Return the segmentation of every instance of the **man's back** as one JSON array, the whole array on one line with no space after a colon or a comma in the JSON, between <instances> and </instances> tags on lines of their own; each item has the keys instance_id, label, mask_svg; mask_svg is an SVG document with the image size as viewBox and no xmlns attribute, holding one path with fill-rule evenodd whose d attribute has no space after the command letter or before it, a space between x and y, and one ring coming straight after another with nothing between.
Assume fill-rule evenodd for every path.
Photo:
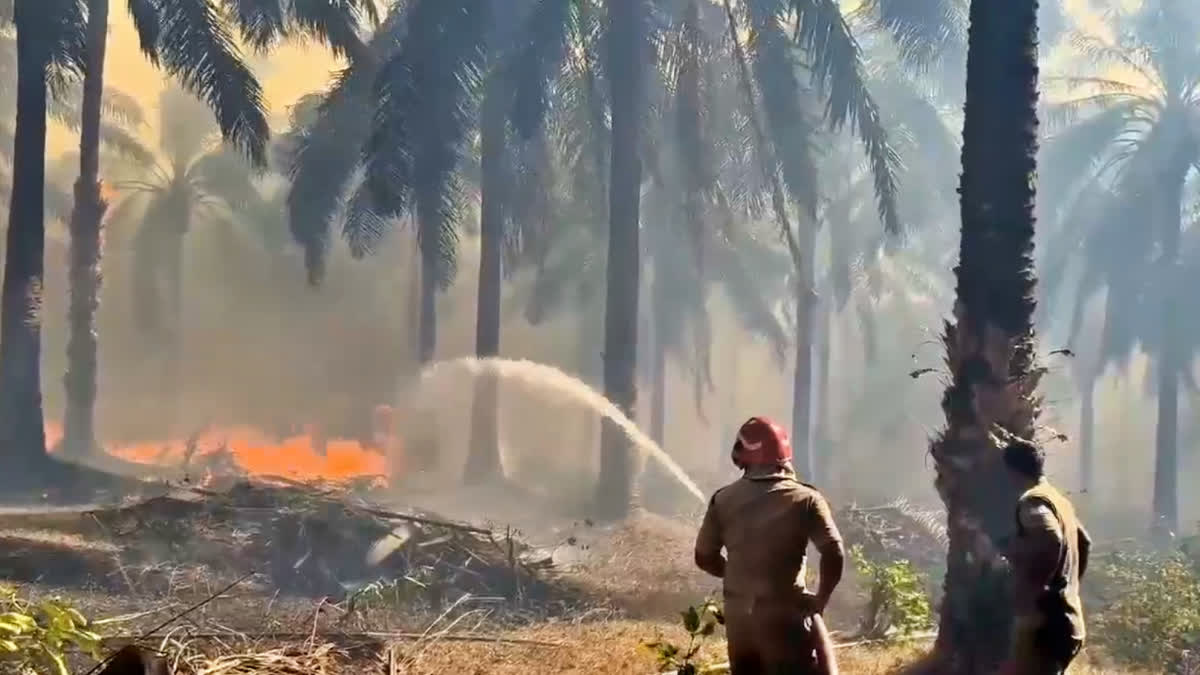
<instances>
[{"instance_id":1,"label":"man's back","mask_svg":"<svg viewBox=\"0 0 1200 675\"><path fill-rule=\"evenodd\" d=\"M1017 504L1018 550L1013 552L1016 568L1016 610L1019 617L1032 617L1055 626L1056 630L1082 642L1085 635L1080 589L1080 579L1085 563L1082 558L1081 545L1086 537L1071 502L1048 482L1042 480L1022 494Z\"/></svg>"},{"instance_id":2,"label":"man's back","mask_svg":"<svg viewBox=\"0 0 1200 675\"><path fill-rule=\"evenodd\" d=\"M828 505L819 492L787 475L774 474L767 476L746 476L719 490L714 496L699 535L696 549L720 551L722 544L726 550L724 589L726 600L763 599L786 594L804 583L798 577L804 568L806 550L811 540L820 548L841 541Z\"/></svg>"}]
</instances>

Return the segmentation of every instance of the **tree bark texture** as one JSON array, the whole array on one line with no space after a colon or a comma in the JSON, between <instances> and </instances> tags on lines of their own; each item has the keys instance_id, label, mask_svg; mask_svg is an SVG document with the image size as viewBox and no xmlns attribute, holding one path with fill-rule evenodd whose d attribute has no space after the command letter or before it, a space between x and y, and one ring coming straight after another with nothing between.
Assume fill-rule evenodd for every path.
<instances>
[{"instance_id":1,"label":"tree bark texture","mask_svg":"<svg viewBox=\"0 0 1200 675\"><path fill-rule=\"evenodd\" d=\"M47 96L46 73L48 58L43 36L37 35L39 4L34 0L15 0L14 19L17 29L17 102L9 222L6 241L4 277L0 302L0 446L12 466L33 467L45 460L45 438L40 375L42 297L44 273L44 198Z\"/></svg>"},{"instance_id":2,"label":"tree bark texture","mask_svg":"<svg viewBox=\"0 0 1200 675\"><path fill-rule=\"evenodd\" d=\"M644 0L610 0L608 4L608 71L611 84L612 149L610 171L604 362L604 394L627 415L632 415L636 405L637 328L640 281L640 194L642 169L639 154L639 136L645 12ZM615 425L606 421L602 426L600 466L597 499L598 512L602 517L621 518L629 514L634 496L633 479L636 463L630 442Z\"/></svg>"},{"instance_id":3,"label":"tree bark texture","mask_svg":"<svg viewBox=\"0 0 1200 675\"><path fill-rule=\"evenodd\" d=\"M1037 130L1037 0L972 0L971 5L960 193L961 211L960 260L955 270L957 300L943 336L951 382L942 400L947 426L932 442L931 452L936 464L935 486L948 512L949 549L935 660L942 673L989 673L1007 653L1011 619L1007 577L986 545L996 546L1012 532L1015 492L1003 478L1001 451L1011 435L1032 440L1041 402L1036 390L1044 370L1035 363L1033 242Z\"/></svg>"},{"instance_id":4,"label":"tree bark texture","mask_svg":"<svg viewBox=\"0 0 1200 675\"><path fill-rule=\"evenodd\" d=\"M70 221L70 280L69 333L67 348L67 370L64 376L66 399L63 449L68 456L79 457L91 454L95 448L94 411L97 391L98 349L96 321L102 277L101 267L102 223L107 204L102 198L99 171L99 140L109 5L108 0L88 0L87 59L82 98L80 142L80 173L74 189L75 202Z\"/></svg>"}]
</instances>

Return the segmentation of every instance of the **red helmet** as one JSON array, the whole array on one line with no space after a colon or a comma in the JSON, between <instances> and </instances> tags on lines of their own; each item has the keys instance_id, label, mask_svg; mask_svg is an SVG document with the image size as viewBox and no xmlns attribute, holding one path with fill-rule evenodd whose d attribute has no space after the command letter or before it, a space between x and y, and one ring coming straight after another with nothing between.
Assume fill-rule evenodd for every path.
<instances>
[{"instance_id":1,"label":"red helmet","mask_svg":"<svg viewBox=\"0 0 1200 675\"><path fill-rule=\"evenodd\" d=\"M791 460L793 455L789 437L784 429L765 417L753 417L743 424L739 430L733 453L734 462L740 467L777 465Z\"/></svg>"}]
</instances>

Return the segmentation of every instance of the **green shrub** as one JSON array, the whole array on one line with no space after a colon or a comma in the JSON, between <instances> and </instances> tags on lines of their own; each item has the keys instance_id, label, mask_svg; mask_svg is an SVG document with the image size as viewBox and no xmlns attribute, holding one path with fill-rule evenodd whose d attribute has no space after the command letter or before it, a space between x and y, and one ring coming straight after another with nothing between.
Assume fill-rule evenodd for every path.
<instances>
[{"instance_id":1,"label":"green shrub","mask_svg":"<svg viewBox=\"0 0 1200 675\"><path fill-rule=\"evenodd\" d=\"M1184 553L1123 552L1113 554L1096 567L1094 580L1088 579L1101 597L1101 603L1092 614L1090 635L1094 643L1101 645L1112 658L1126 664L1165 670L1178 667L1186 654L1200 646L1200 577L1194 564Z\"/></svg>"},{"instance_id":2,"label":"green shrub","mask_svg":"<svg viewBox=\"0 0 1200 675\"><path fill-rule=\"evenodd\" d=\"M82 651L100 660L101 637L88 629L89 622L80 612L55 598L34 603L21 598L14 588L0 586L0 659L16 666L18 671L44 673L48 667L58 675L70 675L65 659L66 650L74 649Z\"/></svg>"},{"instance_id":3,"label":"green shrub","mask_svg":"<svg viewBox=\"0 0 1200 675\"><path fill-rule=\"evenodd\" d=\"M683 627L690 637L686 648L662 639L643 642L643 646L655 654L660 672L674 672L678 675L696 675L702 672L703 665L697 661L698 655L708 638L714 634L718 625L724 625L724 617L721 609L716 602L710 600L697 607L691 606L681 614Z\"/></svg>"},{"instance_id":4,"label":"green shrub","mask_svg":"<svg viewBox=\"0 0 1200 675\"><path fill-rule=\"evenodd\" d=\"M859 545L850 548L850 557L857 571L867 585L867 603L860 625L862 636L869 639L890 637L901 638L932 628L934 616L924 578L908 560L877 562L869 560Z\"/></svg>"}]
</instances>

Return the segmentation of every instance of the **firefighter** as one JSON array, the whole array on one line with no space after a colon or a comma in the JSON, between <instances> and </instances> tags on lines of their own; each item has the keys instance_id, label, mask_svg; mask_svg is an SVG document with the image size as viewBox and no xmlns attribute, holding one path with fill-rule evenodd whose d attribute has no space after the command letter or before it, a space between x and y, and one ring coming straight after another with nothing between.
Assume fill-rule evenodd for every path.
<instances>
[{"instance_id":1,"label":"firefighter","mask_svg":"<svg viewBox=\"0 0 1200 675\"><path fill-rule=\"evenodd\" d=\"M731 675L748 675L775 673L794 675L837 673L832 648L821 615L842 576L844 564L843 543L826 500L816 488L798 481L791 463L792 449L784 429L764 418L754 417L741 426L732 453L732 461L744 473L740 479L718 490L710 500L695 546L695 563L704 571L723 580L724 611ZM804 585L805 555L810 540L820 553L820 577L817 592L809 592Z\"/></svg>"}]
</instances>

